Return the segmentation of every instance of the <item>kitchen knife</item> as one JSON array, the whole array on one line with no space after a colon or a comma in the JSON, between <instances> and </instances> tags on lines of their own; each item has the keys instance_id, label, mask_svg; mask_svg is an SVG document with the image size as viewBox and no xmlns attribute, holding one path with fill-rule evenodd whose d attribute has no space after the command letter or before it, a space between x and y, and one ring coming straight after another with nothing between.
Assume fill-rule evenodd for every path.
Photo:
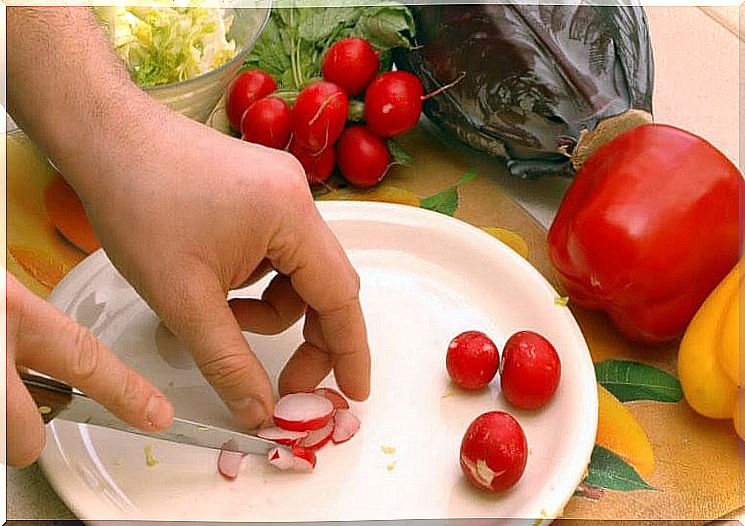
<instances>
[{"instance_id":1,"label":"kitchen knife","mask_svg":"<svg viewBox=\"0 0 745 526\"><path fill-rule=\"evenodd\" d=\"M158 432L146 432L129 426L116 417L104 407L82 393L61 382L31 373L21 372L21 379L37 405L45 423L56 419L117 430L167 441L219 450L228 450L246 454L267 455L271 449L284 447L276 443L254 436L201 423L175 418L172 424L167 430Z\"/></svg>"}]
</instances>

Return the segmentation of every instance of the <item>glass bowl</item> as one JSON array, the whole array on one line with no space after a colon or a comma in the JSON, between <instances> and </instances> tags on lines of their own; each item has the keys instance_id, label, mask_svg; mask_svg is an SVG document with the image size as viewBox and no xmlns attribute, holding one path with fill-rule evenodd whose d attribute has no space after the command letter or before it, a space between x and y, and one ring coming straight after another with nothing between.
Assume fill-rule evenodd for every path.
<instances>
[{"instance_id":1,"label":"glass bowl","mask_svg":"<svg viewBox=\"0 0 745 526\"><path fill-rule=\"evenodd\" d=\"M253 0L253 7L225 8L234 13L234 20L227 37L236 41L237 53L230 61L219 67L197 76L179 82L142 88L154 98L177 112L202 123L206 122L255 43L261 35L269 17L272 0Z\"/></svg>"}]
</instances>

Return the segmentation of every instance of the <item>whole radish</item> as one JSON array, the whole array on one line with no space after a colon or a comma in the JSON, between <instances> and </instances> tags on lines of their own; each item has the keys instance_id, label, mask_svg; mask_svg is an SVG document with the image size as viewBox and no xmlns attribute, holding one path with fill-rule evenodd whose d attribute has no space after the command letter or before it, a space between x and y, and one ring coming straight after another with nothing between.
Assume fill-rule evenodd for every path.
<instances>
[{"instance_id":1,"label":"whole radish","mask_svg":"<svg viewBox=\"0 0 745 526\"><path fill-rule=\"evenodd\" d=\"M367 40L355 37L351 37L340 40L331 46L324 57L322 64L322 74L325 79L336 84L346 91L350 97L360 94L374 79L380 67L380 62L376 52Z\"/></svg>"},{"instance_id":2,"label":"whole radish","mask_svg":"<svg viewBox=\"0 0 745 526\"><path fill-rule=\"evenodd\" d=\"M278 149L284 149L288 144L292 131L292 112L287 103L279 98L270 96L255 101L245 112L241 121L241 127L242 139L251 142Z\"/></svg>"},{"instance_id":3,"label":"whole radish","mask_svg":"<svg viewBox=\"0 0 745 526\"><path fill-rule=\"evenodd\" d=\"M487 335L479 331L466 331L453 338L448 347L446 355L446 368L453 382L461 388L467 390L478 390L484 388L493 380L499 368L500 358L497 347Z\"/></svg>"},{"instance_id":4,"label":"whole radish","mask_svg":"<svg viewBox=\"0 0 745 526\"><path fill-rule=\"evenodd\" d=\"M383 140L371 132L364 126L350 126L343 134L337 145L337 163L342 174L347 181L357 186L368 187L375 185L386 175L390 162L390 156L387 146Z\"/></svg>"},{"instance_id":5,"label":"whole radish","mask_svg":"<svg viewBox=\"0 0 745 526\"><path fill-rule=\"evenodd\" d=\"M319 154L314 154L301 145L293 138L291 142L288 150L296 157L303 167L306 173L306 177L310 185L323 183L329 178L334 169L336 158L333 146L321 150Z\"/></svg>"},{"instance_id":6,"label":"whole radish","mask_svg":"<svg viewBox=\"0 0 745 526\"><path fill-rule=\"evenodd\" d=\"M501 390L506 399L513 407L530 410L538 409L549 402L558 388L561 374L561 364L559 356L554 347L546 338L532 331L520 331L511 336L505 344L503 355L501 375Z\"/></svg>"},{"instance_id":7,"label":"whole radish","mask_svg":"<svg viewBox=\"0 0 745 526\"><path fill-rule=\"evenodd\" d=\"M318 81L309 85L300 92L293 107L294 133L294 140L310 152L316 155L336 142L344 130L346 122L349 102L346 93L338 85L325 81Z\"/></svg>"},{"instance_id":8,"label":"whole radish","mask_svg":"<svg viewBox=\"0 0 745 526\"><path fill-rule=\"evenodd\" d=\"M381 137L395 137L413 128L417 123L421 115L424 90L421 81L413 74L403 71L390 71L379 76L368 86L365 96L365 107L364 118L370 130Z\"/></svg>"},{"instance_id":9,"label":"whole radish","mask_svg":"<svg viewBox=\"0 0 745 526\"><path fill-rule=\"evenodd\" d=\"M267 96L276 90L277 86L273 78L263 71L256 69L245 71L235 78L228 89L228 94L226 104L226 111L230 124L234 130L240 131L241 127L241 120L244 113L252 103L262 98Z\"/></svg>"},{"instance_id":10,"label":"whole radish","mask_svg":"<svg viewBox=\"0 0 745 526\"><path fill-rule=\"evenodd\" d=\"M491 492L504 491L514 486L523 475L527 462L527 440L519 423L509 414L499 411L493 411L481 415L470 424L462 440L460 452L460 465L468 480L477 488Z\"/></svg>"}]
</instances>

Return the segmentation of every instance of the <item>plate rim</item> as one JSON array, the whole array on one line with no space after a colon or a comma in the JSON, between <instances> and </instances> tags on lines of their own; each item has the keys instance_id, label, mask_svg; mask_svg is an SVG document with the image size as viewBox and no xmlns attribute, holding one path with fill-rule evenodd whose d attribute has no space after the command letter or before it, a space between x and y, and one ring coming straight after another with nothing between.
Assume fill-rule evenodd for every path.
<instances>
[{"instance_id":1,"label":"plate rim","mask_svg":"<svg viewBox=\"0 0 745 526\"><path fill-rule=\"evenodd\" d=\"M489 244L494 249L532 275L557 297L558 295L554 287L534 266L502 241L473 225L457 218L425 209L395 203L348 200L350 201L320 201L315 203L324 221L368 221L401 224L413 220L426 221L430 219L460 231L463 235L472 237L474 242ZM102 519L86 517L85 511L92 507L84 505L90 500L80 494L86 494L99 504L95 508L113 510L116 516L107 516L105 520L131 520L155 522L136 513L124 516L118 510L82 481L80 477L67 466L50 425L47 429L47 444L38 461L39 466L52 487L65 503L81 521L92 523ZM582 381L589 384L592 377L592 387L583 405L585 409L581 420L588 429L583 436L584 443L576 444L573 450L579 459L576 463L578 469L575 475L576 482L569 493L554 491L554 495L562 494L561 498L554 498L541 517L526 520L551 520L561 516L574 491L584 478L595 444L598 416L597 380L588 346L578 322L569 309L563 309L563 316L577 343L581 345L579 354L588 373ZM47 298L55 307L61 308L62 296L80 274L92 267L94 273L109 265L116 271L103 249L99 249L85 258L63 277Z\"/></svg>"}]
</instances>

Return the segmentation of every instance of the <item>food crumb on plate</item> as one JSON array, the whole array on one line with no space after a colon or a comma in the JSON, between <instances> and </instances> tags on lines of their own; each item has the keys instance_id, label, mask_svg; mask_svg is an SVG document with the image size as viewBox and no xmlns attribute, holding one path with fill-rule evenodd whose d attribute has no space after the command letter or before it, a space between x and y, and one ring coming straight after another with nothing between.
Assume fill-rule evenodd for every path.
<instances>
[{"instance_id":1,"label":"food crumb on plate","mask_svg":"<svg viewBox=\"0 0 745 526\"><path fill-rule=\"evenodd\" d=\"M148 467L152 467L158 464L160 462L154 457L153 448L151 445L148 445L144 448L146 463Z\"/></svg>"},{"instance_id":2,"label":"food crumb on plate","mask_svg":"<svg viewBox=\"0 0 745 526\"><path fill-rule=\"evenodd\" d=\"M386 468L389 472L394 470L395 469L396 461L391 462L387 463Z\"/></svg>"},{"instance_id":3,"label":"food crumb on plate","mask_svg":"<svg viewBox=\"0 0 745 526\"><path fill-rule=\"evenodd\" d=\"M456 393L452 392L454 391L448 390L440 397L443 399L448 398L454 395Z\"/></svg>"},{"instance_id":4,"label":"food crumb on plate","mask_svg":"<svg viewBox=\"0 0 745 526\"><path fill-rule=\"evenodd\" d=\"M381 450L384 454L388 455L395 454L397 450L396 451L396 447L392 446L382 445Z\"/></svg>"},{"instance_id":5,"label":"food crumb on plate","mask_svg":"<svg viewBox=\"0 0 745 526\"><path fill-rule=\"evenodd\" d=\"M567 296L562 296L554 299L555 304L560 306L565 307L567 306L569 301L569 297Z\"/></svg>"},{"instance_id":6,"label":"food crumb on plate","mask_svg":"<svg viewBox=\"0 0 745 526\"><path fill-rule=\"evenodd\" d=\"M51 407L47 406L40 406L38 409L40 414L45 415L51 413L52 411Z\"/></svg>"}]
</instances>

